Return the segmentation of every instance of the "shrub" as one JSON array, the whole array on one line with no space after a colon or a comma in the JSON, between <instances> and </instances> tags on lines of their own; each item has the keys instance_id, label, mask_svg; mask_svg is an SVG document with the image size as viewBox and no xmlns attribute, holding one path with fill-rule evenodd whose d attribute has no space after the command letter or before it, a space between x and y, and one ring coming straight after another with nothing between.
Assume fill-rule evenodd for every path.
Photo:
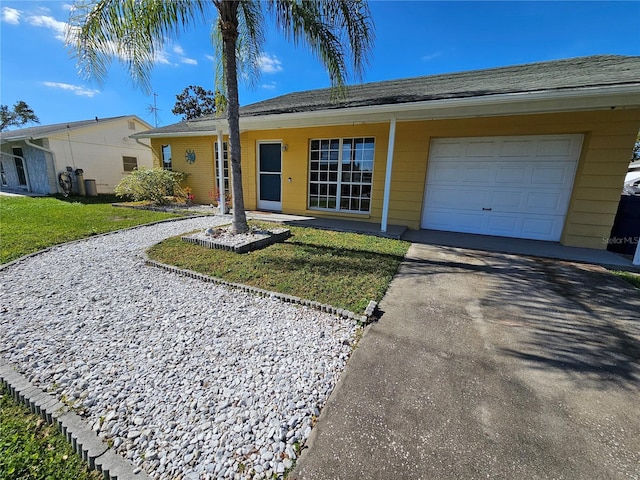
<instances>
[{"instance_id":1,"label":"shrub","mask_svg":"<svg viewBox=\"0 0 640 480\"><path fill-rule=\"evenodd\" d=\"M158 205L163 205L169 203L169 197L174 196L181 196L182 190L179 183L184 180L186 174L179 172L175 172L159 168L148 169L144 167L135 170L125 177L114 189L115 193L118 197L127 197L134 201L150 201Z\"/></svg>"}]
</instances>

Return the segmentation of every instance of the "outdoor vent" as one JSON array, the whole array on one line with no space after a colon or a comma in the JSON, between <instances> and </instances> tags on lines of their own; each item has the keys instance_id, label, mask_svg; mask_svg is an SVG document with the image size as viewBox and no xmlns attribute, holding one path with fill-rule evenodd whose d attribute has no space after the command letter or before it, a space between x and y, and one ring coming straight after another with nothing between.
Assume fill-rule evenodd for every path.
<instances>
[{"instance_id":1,"label":"outdoor vent","mask_svg":"<svg viewBox=\"0 0 640 480\"><path fill-rule=\"evenodd\" d=\"M128 122L128 126L129 130L135 130L135 122L133 120L129 120Z\"/></svg>"}]
</instances>

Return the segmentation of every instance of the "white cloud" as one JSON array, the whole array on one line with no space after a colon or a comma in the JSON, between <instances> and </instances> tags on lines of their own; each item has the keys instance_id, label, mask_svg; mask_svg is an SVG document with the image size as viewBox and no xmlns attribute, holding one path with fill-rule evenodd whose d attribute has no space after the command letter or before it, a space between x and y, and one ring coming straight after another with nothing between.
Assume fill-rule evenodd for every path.
<instances>
[{"instance_id":1,"label":"white cloud","mask_svg":"<svg viewBox=\"0 0 640 480\"><path fill-rule=\"evenodd\" d=\"M183 64L192 65L198 65L198 64L197 60L189 58L182 58L181 61Z\"/></svg>"},{"instance_id":2,"label":"white cloud","mask_svg":"<svg viewBox=\"0 0 640 480\"><path fill-rule=\"evenodd\" d=\"M282 64L279 59L275 55L271 56L267 54L262 54L258 59L258 66L261 72L269 74L277 73L283 70Z\"/></svg>"},{"instance_id":3,"label":"white cloud","mask_svg":"<svg viewBox=\"0 0 640 480\"><path fill-rule=\"evenodd\" d=\"M174 53L178 54L179 55L183 56L184 54L185 53L183 48L178 45L175 45L173 48Z\"/></svg>"},{"instance_id":4,"label":"white cloud","mask_svg":"<svg viewBox=\"0 0 640 480\"><path fill-rule=\"evenodd\" d=\"M269 90L273 90L276 89L277 85L276 82L269 82L271 83L261 85L261 88Z\"/></svg>"},{"instance_id":5,"label":"white cloud","mask_svg":"<svg viewBox=\"0 0 640 480\"><path fill-rule=\"evenodd\" d=\"M422 61L429 61L434 59L442 55L442 52L435 52L430 54L424 55L421 57Z\"/></svg>"},{"instance_id":6,"label":"white cloud","mask_svg":"<svg viewBox=\"0 0 640 480\"><path fill-rule=\"evenodd\" d=\"M58 21L53 17L46 15L31 15L26 18L26 20L30 25L38 27L42 27L47 28L53 31L56 39L64 41L65 39L65 33L67 26L66 22Z\"/></svg>"},{"instance_id":7,"label":"white cloud","mask_svg":"<svg viewBox=\"0 0 640 480\"><path fill-rule=\"evenodd\" d=\"M165 51L167 50L161 49L163 50L156 50L154 56L154 63L159 64L169 65L173 65L175 66L176 65L169 60L169 54Z\"/></svg>"},{"instance_id":8,"label":"white cloud","mask_svg":"<svg viewBox=\"0 0 640 480\"><path fill-rule=\"evenodd\" d=\"M205 57L208 60L215 63L216 59L214 56L206 54Z\"/></svg>"},{"instance_id":9,"label":"white cloud","mask_svg":"<svg viewBox=\"0 0 640 480\"><path fill-rule=\"evenodd\" d=\"M8 7L3 7L1 13L3 22L14 25L19 25L20 21L21 12L16 9Z\"/></svg>"},{"instance_id":10,"label":"white cloud","mask_svg":"<svg viewBox=\"0 0 640 480\"><path fill-rule=\"evenodd\" d=\"M50 82L46 81L48 82L43 82L44 85L51 88L55 88L69 91L79 96L85 96L91 98L100 93L99 90L91 89L82 86L56 82Z\"/></svg>"}]
</instances>

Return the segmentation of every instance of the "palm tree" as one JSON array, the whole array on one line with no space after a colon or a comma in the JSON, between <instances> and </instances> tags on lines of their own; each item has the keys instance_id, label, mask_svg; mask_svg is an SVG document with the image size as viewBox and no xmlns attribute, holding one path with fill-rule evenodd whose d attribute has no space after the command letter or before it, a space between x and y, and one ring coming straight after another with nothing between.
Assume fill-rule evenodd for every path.
<instances>
[{"instance_id":1,"label":"palm tree","mask_svg":"<svg viewBox=\"0 0 640 480\"><path fill-rule=\"evenodd\" d=\"M238 86L238 71L248 70L250 79L258 70L258 60L264 42L265 13L271 17L280 31L295 44L304 43L326 67L336 98L342 94L350 74L360 81L370 53L373 40L373 28L367 2L363 0L170 0L78 0L71 13L67 35L67 43L77 60L80 73L86 77L104 81L110 61L116 57L125 65L134 81L146 89L150 89L150 75L156 53L161 50L165 41L177 38L181 32L198 22L206 22L215 17L213 38L219 40L221 49L223 89L226 89L227 113L229 128L229 146L232 169L233 222L232 230L235 234L248 231L242 189Z\"/></svg>"}]
</instances>

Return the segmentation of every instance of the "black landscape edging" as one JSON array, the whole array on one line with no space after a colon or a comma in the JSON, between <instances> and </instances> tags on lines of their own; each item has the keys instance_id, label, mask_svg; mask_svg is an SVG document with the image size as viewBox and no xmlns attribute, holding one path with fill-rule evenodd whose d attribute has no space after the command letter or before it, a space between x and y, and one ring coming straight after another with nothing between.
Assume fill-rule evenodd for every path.
<instances>
[{"instance_id":1,"label":"black landscape edging","mask_svg":"<svg viewBox=\"0 0 640 480\"><path fill-rule=\"evenodd\" d=\"M320 311L336 315L340 317L357 321L364 324L370 323L374 317L374 312L377 306L376 302L370 301L365 315L359 315L348 310L291 295L270 291L247 285L230 282L214 277L208 276L191 270L183 269L149 259L145 253L145 265L150 266L205 282L217 284L237 289L263 297L277 298L287 303L291 303L309 307Z\"/></svg>"},{"instance_id":2,"label":"black landscape edging","mask_svg":"<svg viewBox=\"0 0 640 480\"><path fill-rule=\"evenodd\" d=\"M133 465L120 455L111 450L89 427L83 419L51 395L33 385L9 363L0 358L0 384L4 385L13 399L17 402L26 406L32 413L40 416L47 424L55 426L61 433L65 439L88 466L90 470L94 470L100 472L106 480L152 480L144 471L133 473L135 469Z\"/></svg>"}]
</instances>

